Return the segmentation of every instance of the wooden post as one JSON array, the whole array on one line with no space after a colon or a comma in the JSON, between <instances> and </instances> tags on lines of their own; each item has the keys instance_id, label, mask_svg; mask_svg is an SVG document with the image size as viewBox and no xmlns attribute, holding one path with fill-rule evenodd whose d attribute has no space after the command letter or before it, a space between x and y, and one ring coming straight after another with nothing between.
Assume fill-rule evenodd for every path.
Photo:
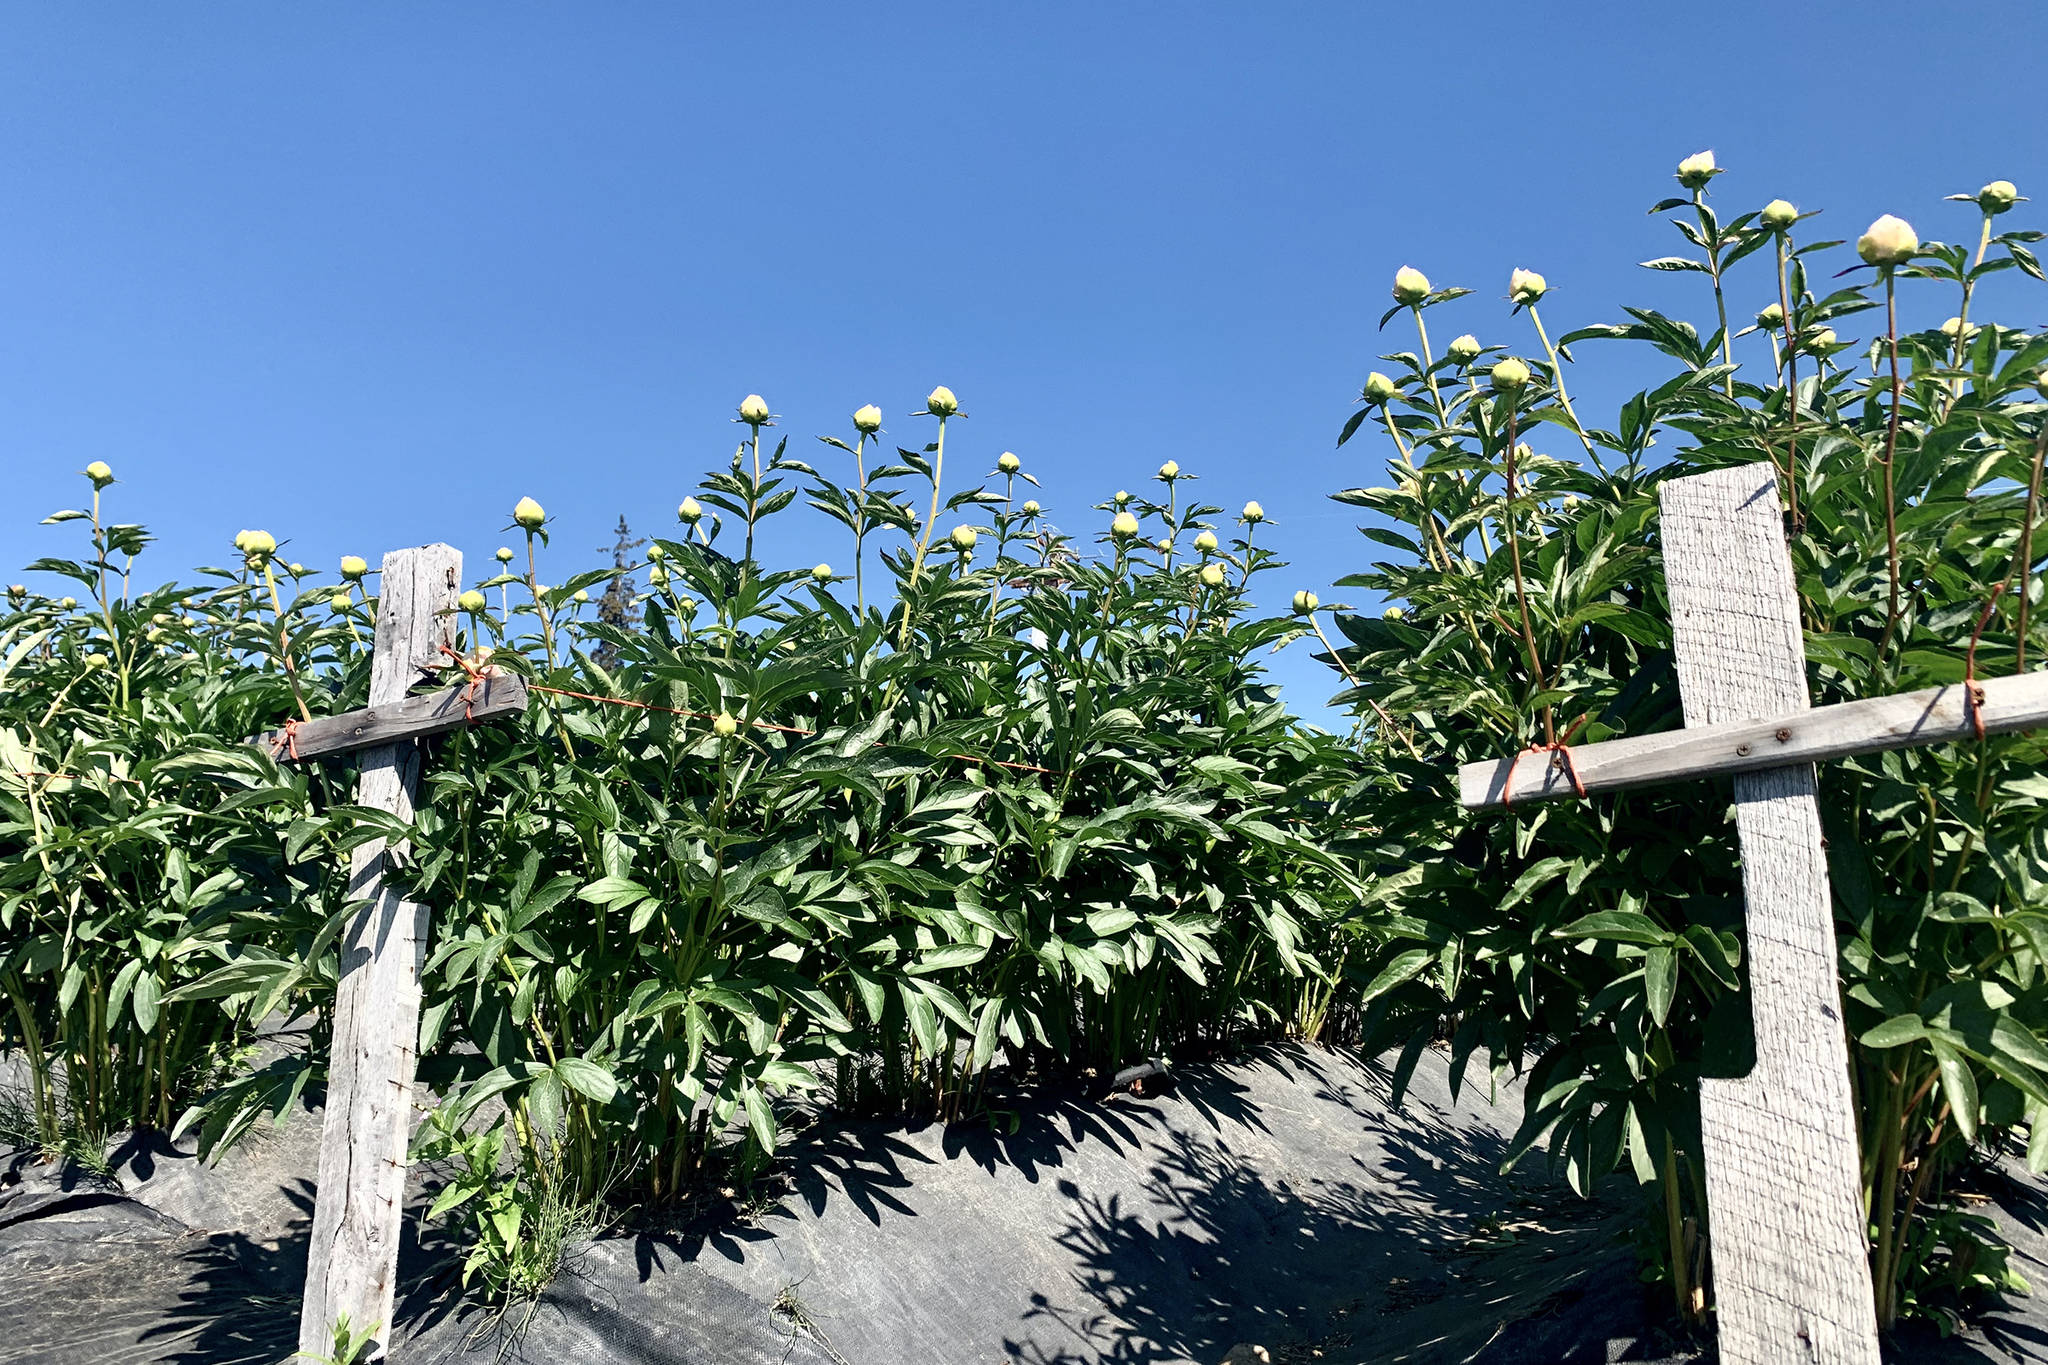
<instances>
[{"instance_id":1,"label":"wooden post","mask_svg":"<svg viewBox=\"0 0 2048 1365\"><path fill-rule=\"evenodd\" d=\"M1720 1356L1725 1365L1877 1365L1879 1358L1853 1103L1841 1010L1834 921L1812 764L1739 774L1733 780L1745 896L1750 1000L1756 1048L1756 1068L1743 1079L1702 1079L1701 1108ZM1759 463L1673 480L1661 486L1662 540L1678 673L1687 728L1797 712L1809 707L1801 620L1773 468Z\"/></svg>"},{"instance_id":2,"label":"wooden post","mask_svg":"<svg viewBox=\"0 0 2048 1365\"><path fill-rule=\"evenodd\" d=\"M354 851L349 890L351 900L365 901L342 937L330 1071L300 1335L300 1352L329 1354L335 1321L345 1314L352 1328L388 1345L394 1311L396 1262L402 1220L427 909L404 900L384 877L391 851L379 840ZM458 550L437 544L389 553L383 561L369 695L372 709L398 704L426 671L445 664L440 647L455 644L453 618L462 567ZM410 822L419 769L418 741L407 738L362 753L358 801Z\"/></svg>"}]
</instances>

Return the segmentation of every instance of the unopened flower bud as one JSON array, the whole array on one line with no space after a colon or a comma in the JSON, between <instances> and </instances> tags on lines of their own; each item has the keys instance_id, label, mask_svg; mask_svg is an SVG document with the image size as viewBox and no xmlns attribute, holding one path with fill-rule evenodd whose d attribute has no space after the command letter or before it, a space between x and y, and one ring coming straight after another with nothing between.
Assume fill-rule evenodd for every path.
<instances>
[{"instance_id":1,"label":"unopened flower bud","mask_svg":"<svg viewBox=\"0 0 2048 1365\"><path fill-rule=\"evenodd\" d=\"M739 421L758 427L765 424L770 420L771 414L765 399L757 394L748 394L738 407Z\"/></svg>"},{"instance_id":2,"label":"unopened flower bud","mask_svg":"<svg viewBox=\"0 0 2048 1365\"><path fill-rule=\"evenodd\" d=\"M2019 200L2016 186L2008 180L1995 180L1982 187L1976 198L1981 209L1988 215L2002 214L2014 206Z\"/></svg>"},{"instance_id":3,"label":"unopened flower bud","mask_svg":"<svg viewBox=\"0 0 2048 1365\"><path fill-rule=\"evenodd\" d=\"M246 529L237 532L234 538L233 543L235 549L245 554L247 553L247 541L252 532Z\"/></svg>"},{"instance_id":4,"label":"unopened flower bud","mask_svg":"<svg viewBox=\"0 0 2048 1365\"><path fill-rule=\"evenodd\" d=\"M1908 260L1919 248L1919 239L1910 224L1894 215L1886 214L1874 221L1856 244L1858 254L1866 263L1879 266L1895 266Z\"/></svg>"},{"instance_id":5,"label":"unopened flower bud","mask_svg":"<svg viewBox=\"0 0 2048 1365\"><path fill-rule=\"evenodd\" d=\"M1772 303L1755 315L1755 320L1760 327L1776 329L1784 324L1784 314L1782 306L1777 303Z\"/></svg>"},{"instance_id":6,"label":"unopened flower bud","mask_svg":"<svg viewBox=\"0 0 2048 1365\"><path fill-rule=\"evenodd\" d=\"M661 563L656 563L651 566L649 573L650 584L654 587L659 588L665 587L669 581L670 576L666 568Z\"/></svg>"},{"instance_id":7,"label":"unopened flower bud","mask_svg":"<svg viewBox=\"0 0 2048 1365\"><path fill-rule=\"evenodd\" d=\"M1006 474L1016 474L1021 468L1021 460L1014 453L1004 452L998 457L997 464L999 471Z\"/></svg>"},{"instance_id":8,"label":"unopened flower bud","mask_svg":"<svg viewBox=\"0 0 2048 1365\"><path fill-rule=\"evenodd\" d=\"M703 515L701 505L692 497L686 497L678 506L678 516L681 521L687 524L696 524Z\"/></svg>"},{"instance_id":9,"label":"unopened flower bud","mask_svg":"<svg viewBox=\"0 0 2048 1365\"><path fill-rule=\"evenodd\" d=\"M1200 571L1200 581L1208 587L1219 587L1224 584L1226 576L1222 566L1215 563L1210 563L1203 566Z\"/></svg>"},{"instance_id":10,"label":"unopened flower bud","mask_svg":"<svg viewBox=\"0 0 2048 1365\"><path fill-rule=\"evenodd\" d=\"M958 410L958 402L953 392L947 387L942 385L937 387L928 395L927 410L930 414L943 418L956 414Z\"/></svg>"},{"instance_id":11,"label":"unopened flower bud","mask_svg":"<svg viewBox=\"0 0 2048 1365\"><path fill-rule=\"evenodd\" d=\"M1246 522L1255 524L1261 522L1265 519L1265 514L1261 505L1256 501L1247 501L1242 510L1241 519Z\"/></svg>"},{"instance_id":12,"label":"unopened flower bud","mask_svg":"<svg viewBox=\"0 0 2048 1365\"><path fill-rule=\"evenodd\" d=\"M1130 502L1131 496L1128 491L1122 490L1118 490L1113 497L1113 501L1116 506L1122 507Z\"/></svg>"},{"instance_id":13,"label":"unopened flower bud","mask_svg":"<svg viewBox=\"0 0 2048 1365\"><path fill-rule=\"evenodd\" d=\"M979 535L973 526L961 525L954 527L949 536L951 544L962 553L970 552L975 546Z\"/></svg>"},{"instance_id":14,"label":"unopened flower bud","mask_svg":"<svg viewBox=\"0 0 2048 1365\"><path fill-rule=\"evenodd\" d=\"M1837 345L1838 341L1837 335L1832 328L1820 327L1809 330L1804 339L1806 348L1812 351L1825 351Z\"/></svg>"},{"instance_id":15,"label":"unopened flower bud","mask_svg":"<svg viewBox=\"0 0 2048 1365\"><path fill-rule=\"evenodd\" d=\"M1941 323L1940 332L1953 339L1961 336L1967 339L1974 336L1980 331L1979 327L1973 324L1966 326L1960 317L1952 317Z\"/></svg>"},{"instance_id":16,"label":"unopened flower bud","mask_svg":"<svg viewBox=\"0 0 2048 1365\"><path fill-rule=\"evenodd\" d=\"M66 596L59 600L59 605L62 610L69 611L77 608L77 599L72 596Z\"/></svg>"},{"instance_id":17,"label":"unopened flower bud","mask_svg":"<svg viewBox=\"0 0 2048 1365\"><path fill-rule=\"evenodd\" d=\"M9 586L7 590L9 597L17 602L26 598L28 591L26 585L17 583Z\"/></svg>"},{"instance_id":18,"label":"unopened flower bud","mask_svg":"<svg viewBox=\"0 0 2048 1365\"><path fill-rule=\"evenodd\" d=\"M1036 500L1027 500L1022 506L1022 510L1025 515L1034 517L1040 515L1042 511L1041 504Z\"/></svg>"},{"instance_id":19,"label":"unopened flower bud","mask_svg":"<svg viewBox=\"0 0 2048 1365\"><path fill-rule=\"evenodd\" d=\"M1397 271L1391 293L1396 302L1402 305L1412 306L1421 303L1431 292L1430 282L1424 274L1413 267L1404 265Z\"/></svg>"},{"instance_id":20,"label":"unopened flower bud","mask_svg":"<svg viewBox=\"0 0 2048 1365\"><path fill-rule=\"evenodd\" d=\"M812 579L821 584L829 582L833 575L829 564L825 563L816 564L811 572Z\"/></svg>"},{"instance_id":21,"label":"unopened flower bud","mask_svg":"<svg viewBox=\"0 0 2048 1365\"><path fill-rule=\"evenodd\" d=\"M294 577L304 577L306 570L302 563L292 562L287 566L287 570L290 575Z\"/></svg>"},{"instance_id":22,"label":"unopened flower bud","mask_svg":"<svg viewBox=\"0 0 2048 1365\"><path fill-rule=\"evenodd\" d=\"M353 605L353 598L346 592L337 592L330 597L329 604L331 609L338 612L347 610Z\"/></svg>"},{"instance_id":23,"label":"unopened flower bud","mask_svg":"<svg viewBox=\"0 0 2048 1365\"><path fill-rule=\"evenodd\" d=\"M1169 460L1159 468L1157 477L1161 480L1170 483L1180 476L1180 467L1176 461Z\"/></svg>"},{"instance_id":24,"label":"unopened flower bud","mask_svg":"<svg viewBox=\"0 0 2048 1365\"><path fill-rule=\"evenodd\" d=\"M1468 364L1479 355L1482 348L1475 335L1465 334L1452 339L1447 348L1447 356L1460 364Z\"/></svg>"},{"instance_id":25,"label":"unopened flower bud","mask_svg":"<svg viewBox=\"0 0 2048 1365\"><path fill-rule=\"evenodd\" d=\"M882 413L878 406L870 404L857 409L852 420L857 429L866 434L873 434L881 429Z\"/></svg>"},{"instance_id":26,"label":"unopened flower bud","mask_svg":"<svg viewBox=\"0 0 2048 1365\"><path fill-rule=\"evenodd\" d=\"M1678 166L1675 176L1684 187L1693 190L1703 189L1714 175L1721 173L1712 151L1706 150L1685 158Z\"/></svg>"},{"instance_id":27,"label":"unopened flower bud","mask_svg":"<svg viewBox=\"0 0 2048 1365\"><path fill-rule=\"evenodd\" d=\"M1292 601L1293 610L1298 615L1308 615L1313 613L1319 605L1319 598L1315 593L1305 590L1295 592Z\"/></svg>"},{"instance_id":28,"label":"unopened flower bud","mask_svg":"<svg viewBox=\"0 0 2048 1365\"><path fill-rule=\"evenodd\" d=\"M1138 534L1140 528L1136 517L1127 511L1121 511L1114 517L1111 527L1112 534L1121 538L1129 538Z\"/></svg>"},{"instance_id":29,"label":"unopened flower bud","mask_svg":"<svg viewBox=\"0 0 2048 1365\"><path fill-rule=\"evenodd\" d=\"M481 613L487 609L488 603L485 594L476 589L470 589L463 592L458 599L458 605L461 610L473 614Z\"/></svg>"},{"instance_id":30,"label":"unopened flower bud","mask_svg":"<svg viewBox=\"0 0 2048 1365\"><path fill-rule=\"evenodd\" d=\"M1496 364L1492 369L1490 378L1493 387L1497 390L1510 393L1518 392L1526 386L1530 378L1530 372L1526 364L1516 358L1508 357Z\"/></svg>"},{"instance_id":31,"label":"unopened flower bud","mask_svg":"<svg viewBox=\"0 0 2048 1365\"><path fill-rule=\"evenodd\" d=\"M541 505L530 497L522 497L516 505L513 514L513 518L516 524L530 531L539 529L545 523L545 514Z\"/></svg>"},{"instance_id":32,"label":"unopened flower bud","mask_svg":"<svg viewBox=\"0 0 2048 1365\"><path fill-rule=\"evenodd\" d=\"M590 601L589 592L585 589L579 589L572 595L572 599L575 603L582 604L586 604Z\"/></svg>"},{"instance_id":33,"label":"unopened flower bud","mask_svg":"<svg viewBox=\"0 0 2048 1365\"><path fill-rule=\"evenodd\" d=\"M349 555L342 558L340 562L340 573L343 578L352 581L359 580L366 575L368 568L366 560L359 556Z\"/></svg>"},{"instance_id":34,"label":"unopened flower bud","mask_svg":"<svg viewBox=\"0 0 2048 1365\"><path fill-rule=\"evenodd\" d=\"M1535 304L1547 293L1548 287L1544 276L1531 270L1517 268L1511 271L1510 286L1510 301L1519 306L1529 306Z\"/></svg>"},{"instance_id":35,"label":"unopened flower bud","mask_svg":"<svg viewBox=\"0 0 2048 1365\"><path fill-rule=\"evenodd\" d=\"M1384 404L1397 394L1398 388L1394 381L1383 373L1375 371L1369 374L1363 389L1363 396L1367 401L1376 405Z\"/></svg>"},{"instance_id":36,"label":"unopened flower bud","mask_svg":"<svg viewBox=\"0 0 2048 1365\"><path fill-rule=\"evenodd\" d=\"M88 669L96 669L105 667L109 661L108 656L104 653L95 651L87 654L83 660Z\"/></svg>"},{"instance_id":37,"label":"unopened flower bud","mask_svg":"<svg viewBox=\"0 0 2048 1365\"><path fill-rule=\"evenodd\" d=\"M1406 614L1402 607L1396 605L1387 607L1383 613L1383 618L1390 620L1401 620Z\"/></svg>"},{"instance_id":38,"label":"unopened flower bud","mask_svg":"<svg viewBox=\"0 0 2048 1365\"><path fill-rule=\"evenodd\" d=\"M729 712L721 711L713 719L712 728L715 735L722 738L729 738L736 734L738 729L738 722Z\"/></svg>"},{"instance_id":39,"label":"unopened flower bud","mask_svg":"<svg viewBox=\"0 0 2048 1365\"><path fill-rule=\"evenodd\" d=\"M1782 199L1773 199L1760 212L1760 220L1765 227L1774 231L1781 231L1790 227L1797 221L1798 211L1795 206Z\"/></svg>"},{"instance_id":40,"label":"unopened flower bud","mask_svg":"<svg viewBox=\"0 0 2048 1365\"><path fill-rule=\"evenodd\" d=\"M1196 549L1204 554L1213 553L1218 549L1218 539L1212 531L1206 529L1197 534L1193 543Z\"/></svg>"},{"instance_id":41,"label":"unopened flower bud","mask_svg":"<svg viewBox=\"0 0 2048 1365\"><path fill-rule=\"evenodd\" d=\"M656 543L649 547L647 553L649 560L655 562L660 562L666 558L667 552L663 545Z\"/></svg>"},{"instance_id":42,"label":"unopened flower bud","mask_svg":"<svg viewBox=\"0 0 2048 1365\"><path fill-rule=\"evenodd\" d=\"M245 533L246 539L241 547L248 556L255 560L264 560L275 553L277 547L275 539L266 531L252 530Z\"/></svg>"},{"instance_id":43,"label":"unopened flower bud","mask_svg":"<svg viewBox=\"0 0 2048 1365\"><path fill-rule=\"evenodd\" d=\"M514 558L514 551L509 547L500 546L495 553L495 558L502 564L508 564Z\"/></svg>"},{"instance_id":44,"label":"unopened flower bud","mask_svg":"<svg viewBox=\"0 0 2048 1365\"><path fill-rule=\"evenodd\" d=\"M95 461L88 464L83 472L94 485L95 489L103 488L115 480L110 468L105 462Z\"/></svg>"}]
</instances>

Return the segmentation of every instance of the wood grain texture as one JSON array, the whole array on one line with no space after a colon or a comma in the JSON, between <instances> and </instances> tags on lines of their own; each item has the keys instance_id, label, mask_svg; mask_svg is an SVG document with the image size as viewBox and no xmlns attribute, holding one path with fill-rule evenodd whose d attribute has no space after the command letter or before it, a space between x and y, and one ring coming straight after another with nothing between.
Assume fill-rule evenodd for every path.
<instances>
[{"instance_id":1,"label":"wood grain texture","mask_svg":"<svg viewBox=\"0 0 2048 1365\"><path fill-rule=\"evenodd\" d=\"M300 723L288 734L283 730L271 731L253 740L281 759L305 760L440 734L470 723L523 712L529 700L525 680L516 675L486 668L473 690L467 680L435 692L405 697L396 702Z\"/></svg>"},{"instance_id":2,"label":"wood grain texture","mask_svg":"<svg viewBox=\"0 0 2048 1365\"><path fill-rule=\"evenodd\" d=\"M356 1329L373 1328L380 1342L388 1339L393 1314L397 1254L402 1220L427 911L403 898L384 876L393 852L381 840L356 849L351 864L350 898L365 902L342 934L331 1060L299 1348L320 1356L331 1351L332 1324L344 1313ZM462 559L453 547L436 544L384 556L369 696L372 709L391 707L405 697L416 680L445 662L439 647L453 644L453 617ZM362 753L357 801L411 821L419 766L418 744L408 739Z\"/></svg>"},{"instance_id":3,"label":"wood grain texture","mask_svg":"<svg viewBox=\"0 0 2048 1365\"><path fill-rule=\"evenodd\" d=\"M1571 764L1588 793L1828 760L1893 749L1975 738L1966 688L1954 685L1788 713L1771 719L1687 729L1571 747ZM1511 770L1514 803L1575 794L1561 759L1546 751L1461 766L1461 801L1468 809L1503 804ZM2048 726L2048 671L1983 680L1981 715L1986 735Z\"/></svg>"},{"instance_id":4,"label":"wood grain texture","mask_svg":"<svg viewBox=\"0 0 2048 1365\"><path fill-rule=\"evenodd\" d=\"M1748 979L1758 1061L1747 1078L1702 1080L1701 1108L1720 1352L1724 1365L1878 1365L1879 1356L1861 1196L1857 1139L1839 997L1834 922L1811 763L1736 776L1734 786L1746 905ZM1809 706L1798 606L1772 467L1762 463L1674 480L1662 486L1662 537L1686 726L1713 726L1796 712Z\"/></svg>"}]
</instances>

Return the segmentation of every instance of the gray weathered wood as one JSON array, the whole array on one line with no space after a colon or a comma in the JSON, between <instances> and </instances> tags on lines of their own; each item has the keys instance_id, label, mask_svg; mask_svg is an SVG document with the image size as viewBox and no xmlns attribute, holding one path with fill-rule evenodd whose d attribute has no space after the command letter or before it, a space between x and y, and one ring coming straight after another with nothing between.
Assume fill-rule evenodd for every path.
<instances>
[{"instance_id":1,"label":"gray weathered wood","mask_svg":"<svg viewBox=\"0 0 2048 1365\"><path fill-rule=\"evenodd\" d=\"M309 759L435 735L469 724L524 711L528 701L526 682L516 675L486 668L473 688L468 680L435 692L403 698L390 704L302 722L289 732L277 729L253 740L281 758Z\"/></svg>"},{"instance_id":2,"label":"gray weathered wood","mask_svg":"<svg viewBox=\"0 0 2048 1365\"><path fill-rule=\"evenodd\" d=\"M338 1316L388 1342L394 1307L395 1271L406 1179L426 908L404 900L383 874L394 852L378 840L356 850L351 865L350 898L366 902L342 935L329 1079L299 1349L321 1356L331 1351L332 1328ZM369 694L372 709L389 708L403 699L425 670L437 671L446 661L439 648L454 645L453 618L461 566L459 551L437 544L385 555ZM362 754L357 800L410 822L419 767L418 744L408 738Z\"/></svg>"},{"instance_id":3,"label":"gray weathered wood","mask_svg":"<svg viewBox=\"0 0 2048 1365\"><path fill-rule=\"evenodd\" d=\"M1961 684L1792 712L1771 719L1665 732L1571 747L1571 764L1588 793L1656 783L1752 771L1975 737L1967 691ZM1514 803L1575 794L1562 759L1548 751L1533 751L1522 756L1463 765L1460 770L1461 801L1468 809L1503 804L1511 770ZM1982 680L1981 717L1986 735L2048 726L2048 671Z\"/></svg>"},{"instance_id":4,"label":"gray weathered wood","mask_svg":"<svg viewBox=\"0 0 2048 1365\"><path fill-rule=\"evenodd\" d=\"M1749 992L1758 1060L1749 1077L1702 1080L1702 1125L1721 1360L1727 1365L1877 1365L1879 1355L1861 1195L1857 1135L1840 1007L1834 922L1811 763L1736 775L1734 789L1746 904ZM1773 468L1761 463L1673 480L1662 486L1662 537L1678 671L1687 726L1713 726L1797 712L1808 705L1801 626Z\"/></svg>"}]
</instances>

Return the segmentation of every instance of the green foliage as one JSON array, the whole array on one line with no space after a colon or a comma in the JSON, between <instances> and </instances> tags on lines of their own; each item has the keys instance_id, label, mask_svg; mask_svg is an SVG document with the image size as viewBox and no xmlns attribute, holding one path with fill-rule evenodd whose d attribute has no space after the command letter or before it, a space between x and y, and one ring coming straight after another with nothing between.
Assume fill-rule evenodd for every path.
<instances>
[{"instance_id":1,"label":"green foliage","mask_svg":"<svg viewBox=\"0 0 2048 1365\"><path fill-rule=\"evenodd\" d=\"M1693 784L1472 816L1456 807L1454 767L1565 738L1580 743L1681 725L1654 511L1658 481L1700 469L1770 460L1780 471L1816 703L1896 692L1964 678L1976 628L1979 677L2040 658L2032 510L2045 434L2038 381L2048 337L1967 317L1978 280L2015 266L2038 278L2025 231L1997 234L1986 212L1979 250L1928 242L1910 264L1835 284L1834 242L1801 243L1745 214L1724 223L1698 191L1660 204L1698 254L1645 264L1708 276L1719 318L1735 280L1769 304L1740 354L1724 320L1710 334L1648 308L1550 341L1535 308L1544 287L1515 292L1542 351L1526 389L1489 386L1482 367L1415 353L1394 354L1394 396L1362 407L1343 438L1374 424L1394 443L1388 483L1336 495L1378 516L1365 535L1395 552L1349 580L1397 604L1378 619L1344 613L1334 657L1353 685L1343 695L1371 726L1382 865L1400 868L1394 935L1375 959L1382 1027L1414 1046L1445 1034L1460 1065L1529 1066L1528 1108L1515 1153L1542 1141L1575 1189L1623 1166L1651 1188L1680 1311L1695 1312L1705 1225L1697 1170L1699 1077L1746 1074L1750 1047L1741 968L1740 888L1725 785ZM2048 823L2038 734L1834 762L1820 768L1881 1313L1946 1311L1961 1292L2012 1281L1987 1227L1945 1202L1958 1161L2023 1128L2037 1169L2048 1163L2048 979ZM1609 428L1582 426L1562 383L1567 347L1611 340L1658 352L1669 376L1626 401ZM1959 296L1958 320L1946 330L1896 331L1896 294ZM1822 330L1872 312L1878 335L1856 348ZM1536 453L1546 432L1569 456Z\"/></svg>"}]
</instances>

